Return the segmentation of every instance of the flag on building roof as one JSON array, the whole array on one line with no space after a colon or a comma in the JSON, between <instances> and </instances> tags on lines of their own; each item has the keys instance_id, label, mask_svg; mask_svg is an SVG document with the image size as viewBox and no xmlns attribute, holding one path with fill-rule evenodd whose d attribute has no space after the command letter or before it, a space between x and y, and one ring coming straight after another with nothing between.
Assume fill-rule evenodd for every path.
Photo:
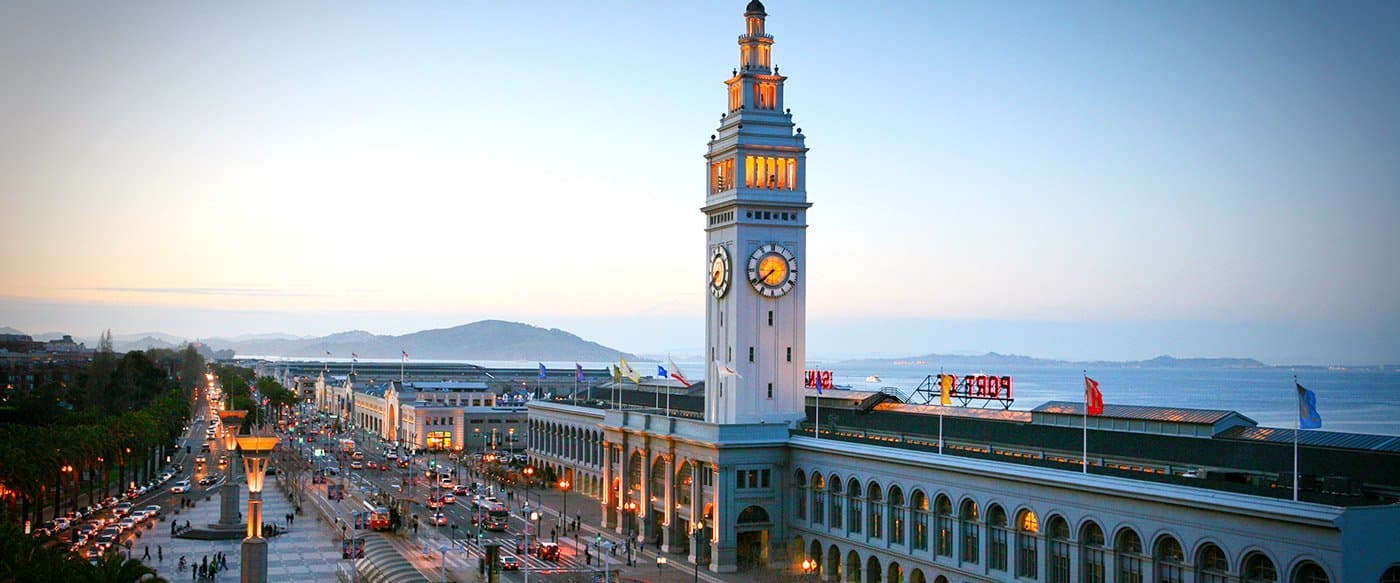
<instances>
[{"instance_id":1,"label":"flag on building roof","mask_svg":"<svg viewBox=\"0 0 1400 583\"><path fill-rule=\"evenodd\" d=\"M352 362L357 362L358 360L358 354L352 352Z\"/></svg>"},{"instance_id":2,"label":"flag on building roof","mask_svg":"<svg viewBox=\"0 0 1400 583\"><path fill-rule=\"evenodd\" d=\"M824 394L824 385L822 371L817 371L815 375L814 374L815 388L820 396Z\"/></svg>"},{"instance_id":3,"label":"flag on building roof","mask_svg":"<svg viewBox=\"0 0 1400 583\"><path fill-rule=\"evenodd\" d=\"M685 377L677 365L668 356L667 363L671 378L674 378L687 388L691 386L691 384Z\"/></svg>"},{"instance_id":4,"label":"flag on building roof","mask_svg":"<svg viewBox=\"0 0 1400 583\"><path fill-rule=\"evenodd\" d=\"M639 383L640 379L639 373L632 369L626 360L620 357L620 374L625 377L631 380L634 384Z\"/></svg>"},{"instance_id":5,"label":"flag on building roof","mask_svg":"<svg viewBox=\"0 0 1400 583\"><path fill-rule=\"evenodd\" d=\"M1104 410L1103 397L1099 389L1099 383L1095 380L1085 376L1085 400L1087 415L1102 415Z\"/></svg>"},{"instance_id":6,"label":"flag on building roof","mask_svg":"<svg viewBox=\"0 0 1400 583\"><path fill-rule=\"evenodd\" d=\"M1295 383L1298 397L1299 429L1316 429L1322 427L1322 420L1316 406L1316 396L1314 392L1303 387L1299 384Z\"/></svg>"},{"instance_id":7,"label":"flag on building roof","mask_svg":"<svg viewBox=\"0 0 1400 583\"><path fill-rule=\"evenodd\" d=\"M657 378L669 378L669 374L665 368L659 364L657 366Z\"/></svg>"},{"instance_id":8,"label":"flag on building roof","mask_svg":"<svg viewBox=\"0 0 1400 583\"><path fill-rule=\"evenodd\" d=\"M539 374L538 378L542 380L546 378L546 368L543 363L539 363Z\"/></svg>"},{"instance_id":9,"label":"flag on building roof","mask_svg":"<svg viewBox=\"0 0 1400 583\"><path fill-rule=\"evenodd\" d=\"M409 357L409 352L408 354L406 350L402 352L402 359L406 361Z\"/></svg>"},{"instance_id":10,"label":"flag on building roof","mask_svg":"<svg viewBox=\"0 0 1400 583\"><path fill-rule=\"evenodd\" d=\"M576 367L576 374L575 378L577 382L585 382L585 377L583 368L580 364L576 362L575 369Z\"/></svg>"}]
</instances>

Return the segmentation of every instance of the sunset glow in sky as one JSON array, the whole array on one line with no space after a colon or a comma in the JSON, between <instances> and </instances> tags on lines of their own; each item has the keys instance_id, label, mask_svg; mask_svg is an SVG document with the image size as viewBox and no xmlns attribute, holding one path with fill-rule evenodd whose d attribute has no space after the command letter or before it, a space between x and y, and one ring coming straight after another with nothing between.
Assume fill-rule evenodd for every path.
<instances>
[{"instance_id":1,"label":"sunset glow in sky","mask_svg":"<svg viewBox=\"0 0 1400 583\"><path fill-rule=\"evenodd\" d=\"M320 334L356 328L391 334L499 317L564 329L628 350L663 350L703 343L705 144L726 105L723 81L737 64L744 2L541 2L348 3L18 2L0 5L0 66L8 87L0 105L0 211L7 235L0 256L0 323L32 332L160 331L195 336L274 332ZM1073 358L1230 355L1313 362L1400 362L1400 8L1394 3L840 3L767 1L775 64L789 77L786 99L808 143L809 249L805 277L814 353L903 355L942 350L1000 351ZM1064 334L1079 328L1117 330L1114 340ZM1005 333L969 336L976 322L997 322Z\"/></svg>"}]
</instances>

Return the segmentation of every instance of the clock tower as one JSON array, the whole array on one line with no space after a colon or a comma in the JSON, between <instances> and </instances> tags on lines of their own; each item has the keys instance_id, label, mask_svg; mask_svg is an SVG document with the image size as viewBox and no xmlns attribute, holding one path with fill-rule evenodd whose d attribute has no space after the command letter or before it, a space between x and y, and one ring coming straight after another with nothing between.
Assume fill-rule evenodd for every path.
<instances>
[{"instance_id":1,"label":"clock tower","mask_svg":"<svg viewBox=\"0 0 1400 583\"><path fill-rule=\"evenodd\" d=\"M706 422L721 424L764 423L792 423L804 418L806 248L805 243L806 215L809 208L805 191L805 140L784 105L784 80L770 60L774 37L765 32L766 11L759 0L752 0L744 11L745 31L739 38L740 62L726 83L728 107L706 153L706 258L709 268L709 293L706 298Z\"/></svg>"}]
</instances>

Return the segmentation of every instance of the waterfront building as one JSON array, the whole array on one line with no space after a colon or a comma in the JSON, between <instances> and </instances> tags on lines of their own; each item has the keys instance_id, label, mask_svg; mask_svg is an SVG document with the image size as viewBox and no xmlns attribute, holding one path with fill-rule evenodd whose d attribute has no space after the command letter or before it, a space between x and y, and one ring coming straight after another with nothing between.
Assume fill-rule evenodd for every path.
<instances>
[{"instance_id":1,"label":"waterfront building","mask_svg":"<svg viewBox=\"0 0 1400 583\"><path fill-rule=\"evenodd\" d=\"M904 583L984 581L1106 582L1388 582L1400 580L1400 544L1391 532L1400 521L1400 438L1313 431L1297 436L1306 479L1298 502L1291 498L1292 430L1262 427L1238 412L1109 405L1102 416L1085 416L1081 403L1051 402L1030 411L996 411L908 404L892 394L828 390L823 394L805 387L806 161L804 139L784 104L784 77L770 64L774 38L766 32L766 8L755 0L744 10L744 33L739 37L740 65L727 82L728 109L706 155L706 371L702 394L671 394L669 411L658 406L655 394L620 385L581 401L561 398L529 402L530 462L568 480L602 507L602 527L655 543L663 552L684 554L718 572L767 567L795 573L805 560L820 580Z\"/></svg>"},{"instance_id":2,"label":"waterfront building","mask_svg":"<svg viewBox=\"0 0 1400 583\"><path fill-rule=\"evenodd\" d=\"M338 384L320 375L316 380L313 400L318 409L369 435L412 451L475 451L495 448L512 449L527 438L524 434L526 410L522 402L506 401L481 381L463 381L359 382L353 376Z\"/></svg>"}]
</instances>

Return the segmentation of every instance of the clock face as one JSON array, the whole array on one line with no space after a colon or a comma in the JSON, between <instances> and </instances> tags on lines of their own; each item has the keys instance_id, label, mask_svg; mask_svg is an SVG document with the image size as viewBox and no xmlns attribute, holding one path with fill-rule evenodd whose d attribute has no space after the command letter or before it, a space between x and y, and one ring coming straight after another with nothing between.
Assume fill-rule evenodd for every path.
<instances>
[{"instance_id":1,"label":"clock face","mask_svg":"<svg viewBox=\"0 0 1400 583\"><path fill-rule=\"evenodd\" d=\"M712 294L717 298L721 298L727 293L731 278L730 259L726 248L722 246L717 246L712 255L709 278Z\"/></svg>"},{"instance_id":2,"label":"clock face","mask_svg":"<svg viewBox=\"0 0 1400 583\"><path fill-rule=\"evenodd\" d=\"M769 243L761 246L754 251L748 260L747 273L750 284L757 293L770 297L777 297L786 294L795 286L797 279L797 265L794 255L781 245Z\"/></svg>"}]
</instances>

